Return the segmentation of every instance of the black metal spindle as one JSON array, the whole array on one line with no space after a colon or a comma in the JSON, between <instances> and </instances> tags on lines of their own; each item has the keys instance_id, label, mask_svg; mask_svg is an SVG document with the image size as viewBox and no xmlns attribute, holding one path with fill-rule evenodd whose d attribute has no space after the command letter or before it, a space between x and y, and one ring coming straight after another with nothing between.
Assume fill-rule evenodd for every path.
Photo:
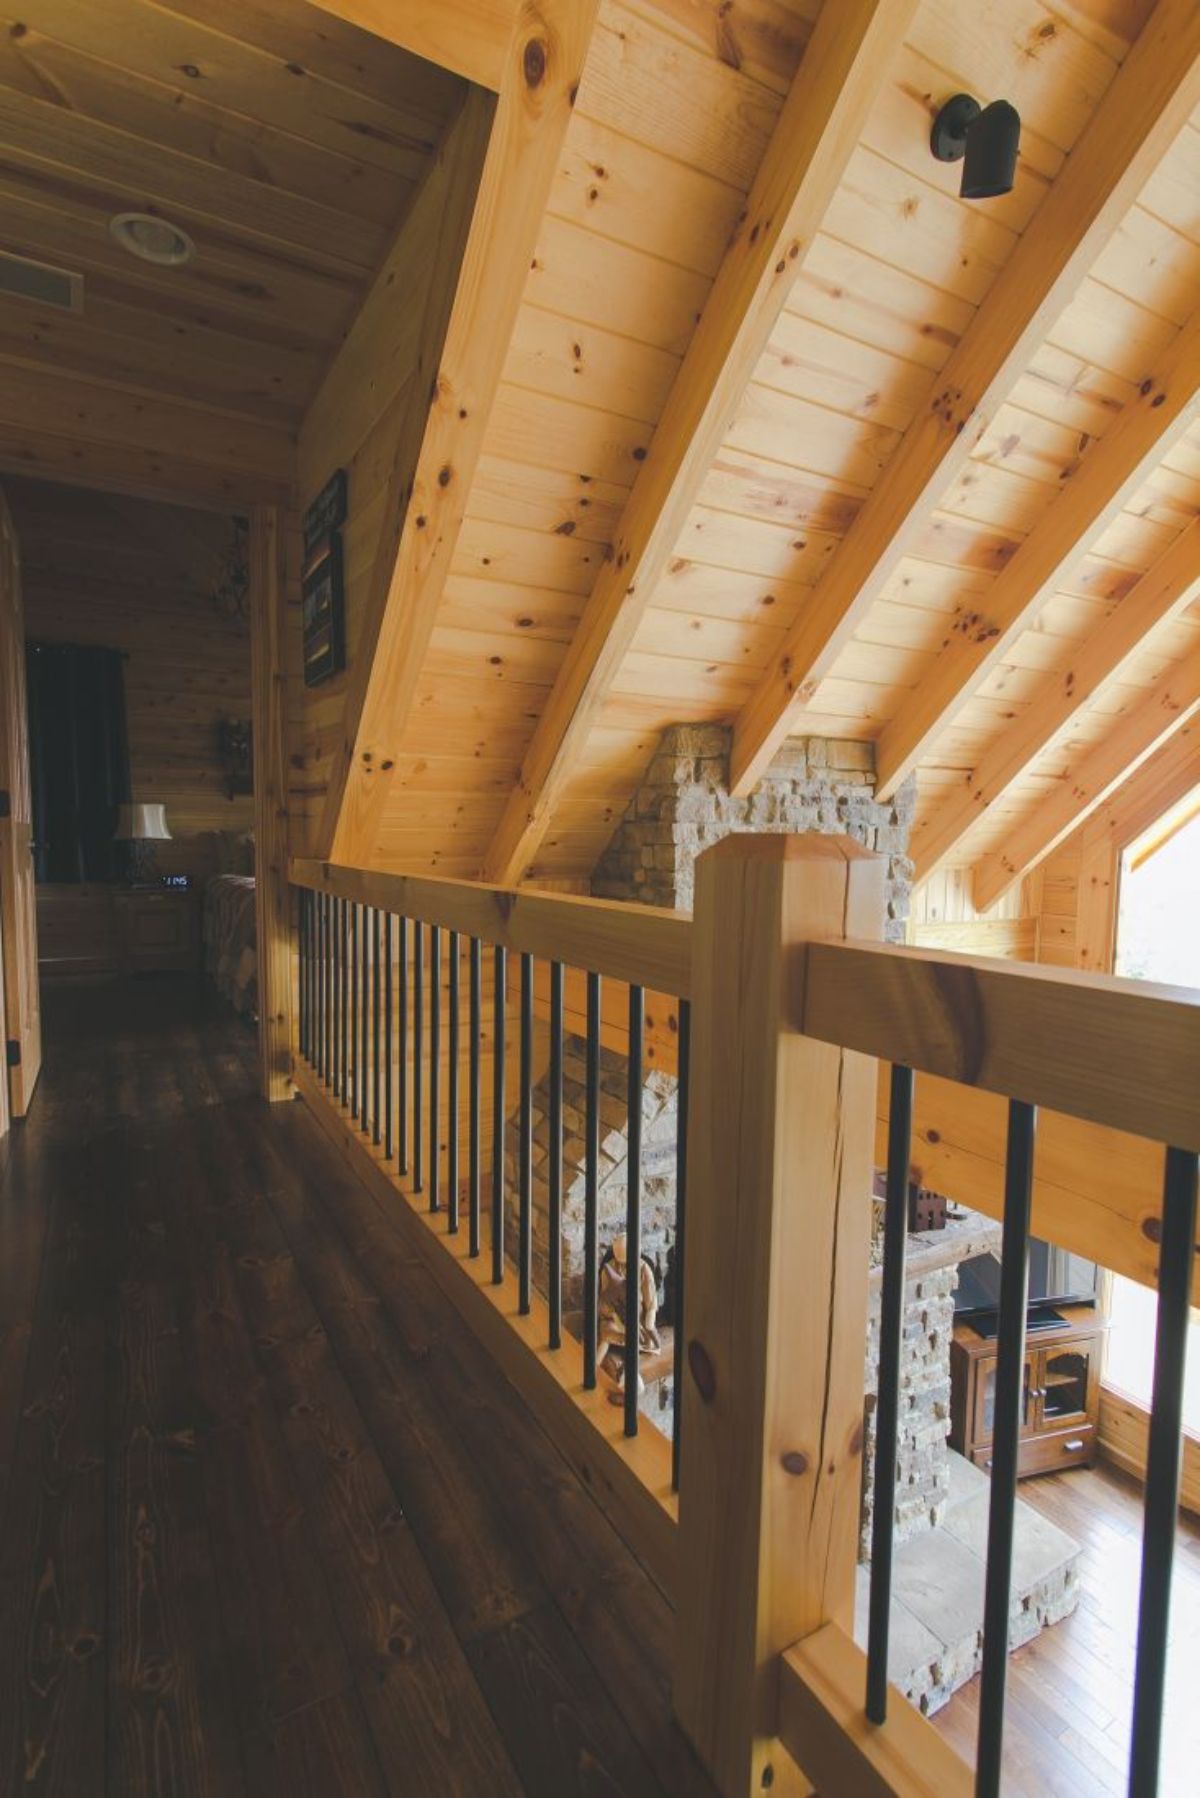
<instances>
[{"instance_id":1,"label":"black metal spindle","mask_svg":"<svg viewBox=\"0 0 1200 1798\"><path fill-rule=\"evenodd\" d=\"M429 1210L436 1213L440 1208L440 1146L439 1137L440 1115L441 1009L441 932L438 926L431 924L429 973L430 999L429 1113L428 1128L429 1154Z\"/></svg>"},{"instance_id":2,"label":"black metal spindle","mask_svg":"<svg viewBox=\"0 0 1200 1798\"><path fill-rule=\"evenodd\" d=\"M367 1132L370 1089L370 950L369 908L364 905L360 910L361 958L361 1017L359 1099L359 1120L363 1133Z\"/></svg>"},{"instance_id":3,"label":"black metal spindle","mask_svg":"<svg viewBox=\"0 0 1200 1798\"><path fill-rule=\"evenodd\" d=\"M638 1430L641 1240L642 1113L644 1014L644 988L630 984L629 993L628 1117L626 1236L625 1346L623 1372L624 1394L624 1432L627 1437L637 1436Z\"/></svg>"},{"instance_id":4,"label":"black metal spindle","mask_svg":"<svg viewBox=\"0 0 1200 1798\"><path fill-rule=\"evenodd\" d=\"M307 936L308 910L308 893L302 889L299 893L297 909L297 929L299 960L299 1015L298 1022L299 1048L302 1058L307 1059L309 1051L308 1034L308 982L310 963Z\"/></svg>"},{"instance_id":5,"label":"black metal spindle","mask_svg":"<svg viewBox=\"0 0 1200 1798\"><path fill-rule=\"evenodd\" d=\"M1137 1644L1128 1791L1131 1798L1158 1792L1172 1569L1175 1545L1181 1464L1184 1390L1197 1217L1197 1154L1168 1147L1165 1162L1152 1403L1147 1452Z\"/></svg>"},{"instance_id":6,"label":"black metal spindle","mask_svg":"<svg viewBox=\"0 0 1200 1798\"><path fill-rule=\"evenodd\" d=\"M315 1059L315 982L317 965L315 953L314 934L316 907L316 895L306 888L303 893L304 952L305 959L304 998L305 1011L303 1053L311 1065Z\"/></svg>"},{"instance_id":7,"label":"black metal spindle","mask_svg":"<svg viewBox=\"0 0 1200 1798\"><path fill-rule=\"evenodd\" d=\"M330 916L331 901L328 894L321 894L321 901L322 1012L321 1075L327 1085L332 1076L333 1024L332 992L333 987Z\"/></svg>"},{"instance_id":8,"label":"black metal spindle","mask_svg":"<svg viewBox=\"0 0 1200 1798\"><path fill-rule=\"evenodd\" d=\"M505 1227L504 1213L505 1185L506 1106L505 1053L507 955L504 947L498 943L494 949L494 997L493 1140L492 1196L492 1282L500 1285L504 1273Z\"/></svg>"},{"instance_id":9,"label":"black metal spindle","mask_svg":"<svg viewBox=\"0 0 1200 1798\"><path fill-rule=\"evenodd\" d=\"M686 1233L690 1059L690 1001L679 1001L676 1169L676 1210L674 1266L672 1486L678 1492L681 1466L685 1308Z\"/></svg>"},{"instance_id":10,"label":"black metal spindle","mask_svg":"<svg viewBox=\"0 0 1200 1798\"><path fill-rule=\"evenodd\" d=\"M548 1347L558 1349L561 1345L562 1303L562 1194L563 1172L563 1057L564 969L559 961L550 964L550 996L549 1141L547 1170L548 1192L548 1286L549 1320Z\"/></svg>"},{"instance_id":11,"label":"black metal spindle","mask_svg":"<svg viewBox=\"0 0 1200 1798\"><path fill-rule=\"evenodd\" d=\"M519 1195L518 1260L520 1314L528 1315L531 1308L532 1282L532 1118L533 956L523 952L521 963L519 1142L518 1187Z\"/></svg>"},{"instance_id":12,"label":"black metal spindle","mask_svg":"<svg viewBox=\"0 0 1200 1798\"><path fill-rule=\"evenodd\" d=\"M584 1388L593 1390L597 1384L598 1287L599 1252L598 1239L598 1199L600 1127L599 1102L601 985L599 974L588 972L587 981L585 1100L585 1209L584 1232L583 1327Z\"/></svg>"},{"instance_id":13,"label":"black metal spindle","mask_svg":"<svg viewBox=\"0 0 1200 1798\"><path fill-rule=\"evenodd\" d=\"M394 1015L393 996L394 974L394 940L393 917L389 911L384 918L384 1034L385 1048L384 1071L384 1146L386 1159L390 1162L394 1154Z\"/></svg>"},{"instance_id":14,"label":"black metal spindle","mask_svg":"<svg viewBox=\"0 0 1200 1798\"><path fill-rule=\"evenodd\" d=\"M376 1146L382 1141L381 1095L381 917L378 908L372 908L372 1030L373 1044L372 1073L372 1140Z\"/></svg>"},{"instance_id":15,"label":"black metal spindle","mask_svg":"<svg viewBox=\"0 0 1200 1798\"><path fill-rule=\"evenodd\" d=\"M344 1103L348 1089L349 957L347 951L348 925L348 901L341 898L338 902L339 910L336 944L339 966L339 998L340 1010L339 1033L340 1081L337 1097Z\"/></svg>"},{"instance_id":16,"label":"black metal spindle","mask_svg":"<svg viewBox=\"0 0 1200 1798\"><path fill-rule=\"evenodd\" d=\"M1037 1109L1027 1102L1014 1100L1009 1104L992 1459L976 1777L976 1798L1000 1798L1017 1476L1025 1400L1025 1347L1028 1295L1029 1233Z\"/></svg>"},{"instance_id":17,"label":"black metal spindle","mask_svg":"<svg viewBox=\"0 0 1200 1798\"><path fill-rule=\"evenodd\" d=\"M358 1083L360 1079L360 1056L358 1052L358 909L358 903L352 903L351 908L351 941L349 945L349 957L351 961L351 1049L349 1053L349 1080L347 1084L347 1104L352 1119L358 1115Z\"/></svg>"},{"instance_id":18,"label":"black metal spindle","mask_svg":"<svg viewBox=\"0 0 1200 1798\"><path fill-rule=\"evenodd\" d=\"M399 1143L398 1156L400 1172L406 1175L409 1170L409 1124L408 1101L409 1081L408 1060L409 1048L408 999L409 977L409 920L403 916L399 918L398 939L398 993L397 997L399 1036L397 1065L398 1070L397 1117Z\"/></svg>"},{"instance_id":19,"label":"black metal spindle","mask_svg":"<svg viewBox=\"0 0 1200 1798\"><path fill-rule=\"evenodd\" d=\"M460 939L457 930L450 930L448 940L448 1125L447 1148L447 1196L448 1230L450 1234L458 1233L460 1218L459 1165L460 1107Z\"/></svg>"},{"instance_id":20,"label":"black metal spindle","mask_svg":"<svg viewBox=\"0 0 1200 1798\"><path fill-rule=\"evenodd\" d=\"M472 1259L481 1254L481 1045L482 947L478 938L471 937L469 948L469 1060L468 1083L468 1214L469 1254Z\"/></svg>"},{"instance_id":21,"label":"black metal spindle","mask_svg":"<svg viewBox=\"0 0 1200 1798\"><path fill-rule=\"evenodd\" d=\"M875 1452L867 1666L866 1713L871 1723L882 1724L886 1718L901 1355L914 1081L911 1067L892 1065L881 1282L878 1387L875 1433Z\"/></svg>"},{"instance_id":22,"label":"black metal spindle","mask_svg":"<svg viewBox=\"0 0 1200 1798\"><path fill-rule=\"evenodd\" d=\"M424 1186L423 1102L423 1065L424 1035L423 1020L424 998L424 929L420 920L413 920L413 979L412 1125L413 1191L420 1193Z\"/></svg>"},{"instance_id":23,"label":"black metal spindle","mask_svg":"<svg viewBox=\"0 0 1200 1798\"><path fill-rule=\"evenodd\" d=\"M326 1080L332 1092L336 1097L338 1072L339 1019L338 1015L339 995L339 969L336 954L337 915L338 901L327 894L327 917L326 921L327 941L329 1005L327 1026L329 1039L328 1044Z\"/></svg>"}]
</instances>

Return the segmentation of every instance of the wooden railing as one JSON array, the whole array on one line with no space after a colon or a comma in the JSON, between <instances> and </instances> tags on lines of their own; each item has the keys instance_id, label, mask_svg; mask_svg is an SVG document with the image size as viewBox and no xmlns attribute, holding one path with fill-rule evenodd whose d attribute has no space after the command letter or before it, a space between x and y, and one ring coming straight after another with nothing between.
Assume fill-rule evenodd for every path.
<instances>
[{"instance_id":1,"label":"wooden railing","mask_svg":"<svg viewBox=\"0 0 1200 1798\"><path fill-rule=\"evenodd\" d=\"M882 945L883 863L843 838L735 837L699 858L695 918L623 905L295 863L301 954L296 1084L326 1128L389 1205L398 1195L431 1271L480 1333L674 1601L679 1625L673 1689L677 1715L721 1792L998 1792L1019 1392L1025 1313L1022 1279L1029 1230L1160 1289L1159 1357L1150 1461L1133 1757L1137 1792L1154 1792L1179 1451L1183 1324L1200 1280L1196 1243L1196 1164L1200 1141L1200 1008L1195 994ZM927 1182L1006 1223L982 1728L978 1771L969 1768L885 1680L894 1455L889 1455L888 1393L898 1379L898 1296L904 1281L901 1200L914 1159ZM530 1279L529 1089L547 1066L553 1119L564 1023L628 1055L628 1116L637 1115L651 991L657 1065L679 1074L687 1129L678 1145L679 1216L671 1319L676 1331L676 1449L638 1414L633 1380L622 1401L595 1375L596 1179L589 1181L588 1251L581 1334L564 1329L552 1259L548 1292ZM341 1079L329 1056L333 995L322 986L347 939L352 907L366 924L362 992L375 994L375 917L406 920L405 953L387 957L383 991L428 985L423 1093L433 1124L420 1180L380 1113L379 1047L356 1017L363 1081ZM888 1165L871 1641L865 1654L852 1639L859 1534L871 1178L874 1164ZM381 1052L410 1107L417 1064L411 1030L403 1050ZM640 1193L635 1122L624 1224L637 1255ZM487 1074L494 1101L487 1131L469 1123ZM464 1037L456 967L476 968ZM447 1072L430 1107L431 1024ZM430 1157L446 1176L437 1210L429 1208ZM598 1127L589 1118L585 1148L594 1170ZM518 1193L504 1190L510 1137Z\"/></svg>"}]
</instances>

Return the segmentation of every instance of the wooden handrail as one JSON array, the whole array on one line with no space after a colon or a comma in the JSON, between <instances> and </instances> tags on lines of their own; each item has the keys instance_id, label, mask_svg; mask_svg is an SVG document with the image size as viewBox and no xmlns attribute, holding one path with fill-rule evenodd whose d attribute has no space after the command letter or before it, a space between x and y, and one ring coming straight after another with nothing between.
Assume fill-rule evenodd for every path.
<instances>
[{"instance_id":1,"label":"wooden handrail","mask_svg":"<svg viewBox=\"0 0 1200 1798\"><path fill-rule=\"evenodd\" d=\"M533 953L574 967L684 998L691 997L692 919L687 913L627 903L490 886L479 883L357 869L314 860L293 859L289 875L293 884L464 933L519 953Z\"/></svg>"},{"instance_id":2,"label":"wooden handrail","mask_svg":"<svg viewBox=\"0 0 1200 1798\"><path fill-rule=\"evenodd\" d=\"M1185 989L949 953L851 942L809 944L799 961L795 1026L807 1035L951 1080L1200 1153L1200 993Z\"/></svg>"}]
</instances>

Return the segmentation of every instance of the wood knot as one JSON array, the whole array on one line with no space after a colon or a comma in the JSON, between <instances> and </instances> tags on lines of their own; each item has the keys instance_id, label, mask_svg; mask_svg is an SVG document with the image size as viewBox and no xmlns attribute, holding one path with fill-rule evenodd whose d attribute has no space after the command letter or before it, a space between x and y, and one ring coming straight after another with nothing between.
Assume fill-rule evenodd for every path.
<instances>
[{"instance_id":1,"label":"wood knot","mask_svg":"<svg viewBox=\"0 0 1200 1798\"><path fill-rule=\"evenodd\" d=\"M689 1342L687 1352L689 1369L698 1392L703 1402L707 1404L712 1402L716 1393L716 1373L707 1351L698 1339L693 1339Z\"/></svg>"},{"instance_id":2,"label":"wood knot","mask_svg":"<svg viewBox=\"0 0 1200 1798\"><path fill-rule=\"evenodd\" d=\"M546 46L540 38L533 38L525 46L523 60L523 72L526 83L531 89L540 86L545 77L546 69Z\"/></svg>"},{"instance_id":3,"label":"wood knot","mask_svg":"<svg viewBox=\"0 0 1200 1798\"><path fill-rule=\"evenodd\" d=\"M437 479L440 486L444 488L448 486L452 478L452 471L449 465L445 465L439 471Z\"/></svg>"},{"instance_id":4,"label":"wood knot","mask_svg":"<svg viewBox=\"0 0 1200 1798\"><path fill-rule=\"evenodd\" d=\"M786 1473L793 1476L801 1476L807 1471L809 1464L808 1456L799 1450L784 1451L780 1458L780 1463Z\"/></svg>"},{"instance_id":5,"label":"wood knot","mask_svg":"<svg viewBox=\"0 0 1200 1798\"><path fill-rule=\"evenodd\" d=\"M1151 1215L1143 1220L1142 1233L1152 1242L1157 1244L1161 1243L1162 1235L1161 1219Z\"/></svg>"}]
</instances>

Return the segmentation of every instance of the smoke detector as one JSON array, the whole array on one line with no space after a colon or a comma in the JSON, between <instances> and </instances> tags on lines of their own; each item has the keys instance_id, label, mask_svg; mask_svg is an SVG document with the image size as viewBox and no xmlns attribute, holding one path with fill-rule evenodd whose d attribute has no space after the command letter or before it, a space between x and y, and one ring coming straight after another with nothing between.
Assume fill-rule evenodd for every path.
<instances>
[{"instance_id":1,"label":"smoke detector","mask_svg":"<svg viewBox=\"0 0 1200 1798\"><path fill-rule=\"evenodd\" d=\"M189 235L179 227L155 215L137 212L123 212L113 217L110 223L111 236L124 248L137 258L159 266L176 267L190 262L195 256L195 245Z\"/></svg>"}]
</instances>

